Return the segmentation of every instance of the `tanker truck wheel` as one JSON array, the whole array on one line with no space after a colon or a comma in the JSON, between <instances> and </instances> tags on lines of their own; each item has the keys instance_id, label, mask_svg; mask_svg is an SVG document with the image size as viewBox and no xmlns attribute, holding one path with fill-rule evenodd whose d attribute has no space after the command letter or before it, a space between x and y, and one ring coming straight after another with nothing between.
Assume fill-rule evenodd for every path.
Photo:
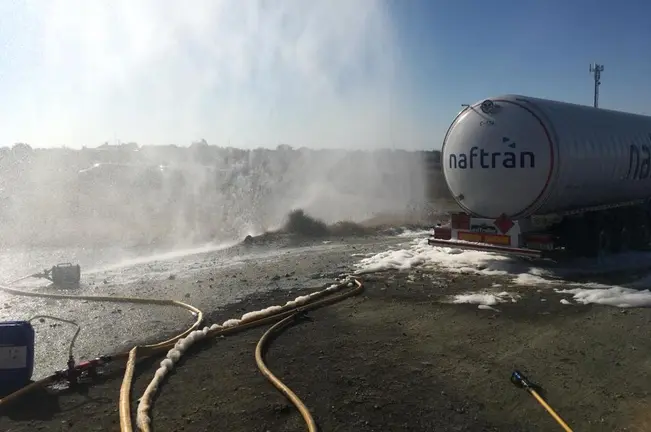
<instances>
[{"instance_id":1,"label":"tanker truck wheel","mask_svg":"<svg viewBox=\"0 0 651 432\"><path fill-rule=\"evenodd\" d=\"M585 256L592 258L601 258L606 256L613 252L614 248L613 237L613 229L612 224L605 215L597 214L587 215L585 220L586 224L585 228L585 241L584 246Z\"/></svg>"},{"instance_id":2,"label":"tanker truck wheel","mask_svg":"<svg viewBox=\"0 0 651 432\"><path fill-rule=\"evenodd\" d=\"M613 238L613 252L618 253L629 251L631 249L633 240L630 227L627 223L623 223L616 227L615 228Z\"/></svg>"},{"instance_id":3,"label":"tanker truck wheel","mask_svg":"<svg viewBox=\"0 0 651 432\"><path fill-rule=\"evenodd\" d=\"M634 249L639 250L648 248L651 241L651 226L649 214L645 211L638 209L638 211L634 211L629 220L630 222L629 227L631 235L631 247Z\"/></svg>"},{"instance_id":4,"label":"tanker truck wheel","mask_svg":"<svg viewBox=\"0 0 651 432\"><path fill-rule=\"evenodd\" d=\"M566 219L563 223L560 229L560 237L564 240L565 246L570 255L574 257L583 257L588 256L591 245L592 232L583 219Z\"/></svg>"},{"instance_id":5,"label":"tanker truck wheel","mask_svg":"<svg viewBox=\"0 0 651 432\"><path fill-rule=\"evenodd\" d=\"M599 258L604 257L610 254L613 250L613 244L612 239L611 230L606 227L601 227L597 232L595 248L593 252L593 256Z\"/></svg>"},{"instance_id":6,"label":"tanker truck wheel","mask_svg":"<svg viewBox=\"0 0 651 432\"><path fill-rule=\"evenodd\" d=\"M648 222L643 222L636 226L632 240L632 247L638 250L645 249L649 247L649 243L651 239L651 230Z\"/></svg>"}]
</instances>

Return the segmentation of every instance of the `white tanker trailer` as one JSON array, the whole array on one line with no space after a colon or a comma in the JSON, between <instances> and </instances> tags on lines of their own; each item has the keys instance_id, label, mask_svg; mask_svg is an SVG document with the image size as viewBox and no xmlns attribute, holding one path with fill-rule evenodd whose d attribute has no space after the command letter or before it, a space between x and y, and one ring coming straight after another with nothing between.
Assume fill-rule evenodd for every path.
<instances>
[{"instance_id":1,"label":"white tanker trailer","mask_svg":"<svg viewBox=\"0 0 651 432\"><path fill-rule=\"evenodd\" d=\"M452 213L448 226L437 226L429 244L495 251L533 257L542 257L559 252L582 256L594 256L648 247L651 237L651 117L640 115L518 95L504 95L475 103L459 113L445 135L441 156L444 177L451 194L463 211Z\"/></svg>"}]
</instances>

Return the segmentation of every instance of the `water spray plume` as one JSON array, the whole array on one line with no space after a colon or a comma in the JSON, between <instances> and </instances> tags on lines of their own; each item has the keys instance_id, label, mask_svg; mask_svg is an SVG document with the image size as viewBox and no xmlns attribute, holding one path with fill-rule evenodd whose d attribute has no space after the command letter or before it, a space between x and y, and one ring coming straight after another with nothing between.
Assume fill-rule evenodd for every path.
<instances>
[{"instance_id":1,"label":"water spray plume","mask_svg":"<svg viewBox=\"0 0 651 432\"><path fill-rule=\"evenodd\" d=\"M393 23L384 1L356 2L249 1L244 4L228 1L196 0L184 5L168 0L89 2L70 0L37 1L3 5L7 16L16 16L12 34L0 32L8 47L1 66L8 70L0 89L8 99L20 101L10 110L1 111L6 121L0 133L1 143L27 143L3 148L0 157L0 235L2 246L153 245L176 248L211 242L222 243L281 228L291 210L298 209L330 226L342 221L361 222L383 215L412 213L426 204L425 154L379 148L424 146L413 133L408 110L400 109L400 56Z\"/></svg>"}]
</instances>

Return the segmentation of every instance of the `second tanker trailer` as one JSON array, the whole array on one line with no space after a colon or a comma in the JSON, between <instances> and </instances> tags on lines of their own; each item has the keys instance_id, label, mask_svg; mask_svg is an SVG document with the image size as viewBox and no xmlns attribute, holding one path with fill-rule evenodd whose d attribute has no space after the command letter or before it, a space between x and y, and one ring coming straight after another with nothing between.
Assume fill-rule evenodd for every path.
<instances>
[{"instance_id":1,"label":"second tanker trailer","mask_svg":"<svg viewBox=\"0 0 651 432\"><path fill-rule=\"evenodd\" d=\"M445 182L462 211L451 214L450 225L435 228L429 244L491 250L536 257L563 250L573 255L594 256L648 247L651 237L651 117L519 95L505 95L481 101L467 107L457 115L447 132L442 147L441 161Z\"/></svg>"}]
</instances>

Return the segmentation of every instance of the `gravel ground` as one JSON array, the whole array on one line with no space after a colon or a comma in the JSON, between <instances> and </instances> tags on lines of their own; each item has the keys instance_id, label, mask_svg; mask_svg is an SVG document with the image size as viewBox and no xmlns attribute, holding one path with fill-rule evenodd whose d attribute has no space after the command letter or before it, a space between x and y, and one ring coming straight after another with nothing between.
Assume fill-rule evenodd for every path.
<instances>
[{"instance_id":1,"label":"gravel ground","mask_svg":"<svg viewBox=\"0 0 651 432\"><path fill-rule=\"evenodd\" d=\"M363 294L309 314L311 319L286 329L272 344L266 358L269 366L309 407L323 431L545 431L561 429L531 396L510 384L509 376L516 367L545 389L545 397L575 431L646 431L651 429L649 378L651 341L647 336L651 309L622 309L600 306L565 306L553 291L513 287L501 278L414 270L408 273L388 272L366 276ZM265 327L202 343L191 349L164 383L152 409L155 431L283 431L306 430L298 413L258 372L254 358L254 349ZM0 421L0 431L119 431L117 405L121 376L120 369L83 390L39 393L6 410ZM208 321L217 322L295 298L303 289L264 289L209 314ZM518 290L522 297L517 303L500 304L497 311L446 302L450 295L483 288L494 283L504 284L509 291ZM140 365L134 391L134 407L161 359ZM319 274L338 273L340 262L314 257L304 268ZM297 260L279 261L261 272L289 280ZM217 271L214 278L225 276Z\"/></svg>"},{"instance_id":2,"label":"gravel ground","mask_svg":"<svg viewBox=\"0 0 651 432\"><path fill-rule=\"evenodd\" d=\"M136 297L179 300L195 306L204 311L214 311L252 295L258 295L271 290L289 291L304 287L318 287L331 283L338 275L351 271L352 264L360 259L351 255L376 252L404 243L410 239L386 237L356 237L308 243L296 243L276 242L248 247L239 246L223 250L192 254L147 262L136 260L136 264L120 266L101 271L87 272L82 267L82 284L80 288L63 290L50 287L40 290L47 293L79 295ZM75 355L81 360L91 358L165 335L178 333L190 326L194 319L187 311L181 308L138 304L44 299L10 295L0 292L0 305L3 320L28 319L36 315L45 314L75 321L81 326L81 333L75 345ZM65 368L68 346L75 329L68 325L48 320L42 323L35 322L36 337L35 380L48 375L53 371ZM23 289L34 290L32 285Z\"/></svg>"}]
</instances>

